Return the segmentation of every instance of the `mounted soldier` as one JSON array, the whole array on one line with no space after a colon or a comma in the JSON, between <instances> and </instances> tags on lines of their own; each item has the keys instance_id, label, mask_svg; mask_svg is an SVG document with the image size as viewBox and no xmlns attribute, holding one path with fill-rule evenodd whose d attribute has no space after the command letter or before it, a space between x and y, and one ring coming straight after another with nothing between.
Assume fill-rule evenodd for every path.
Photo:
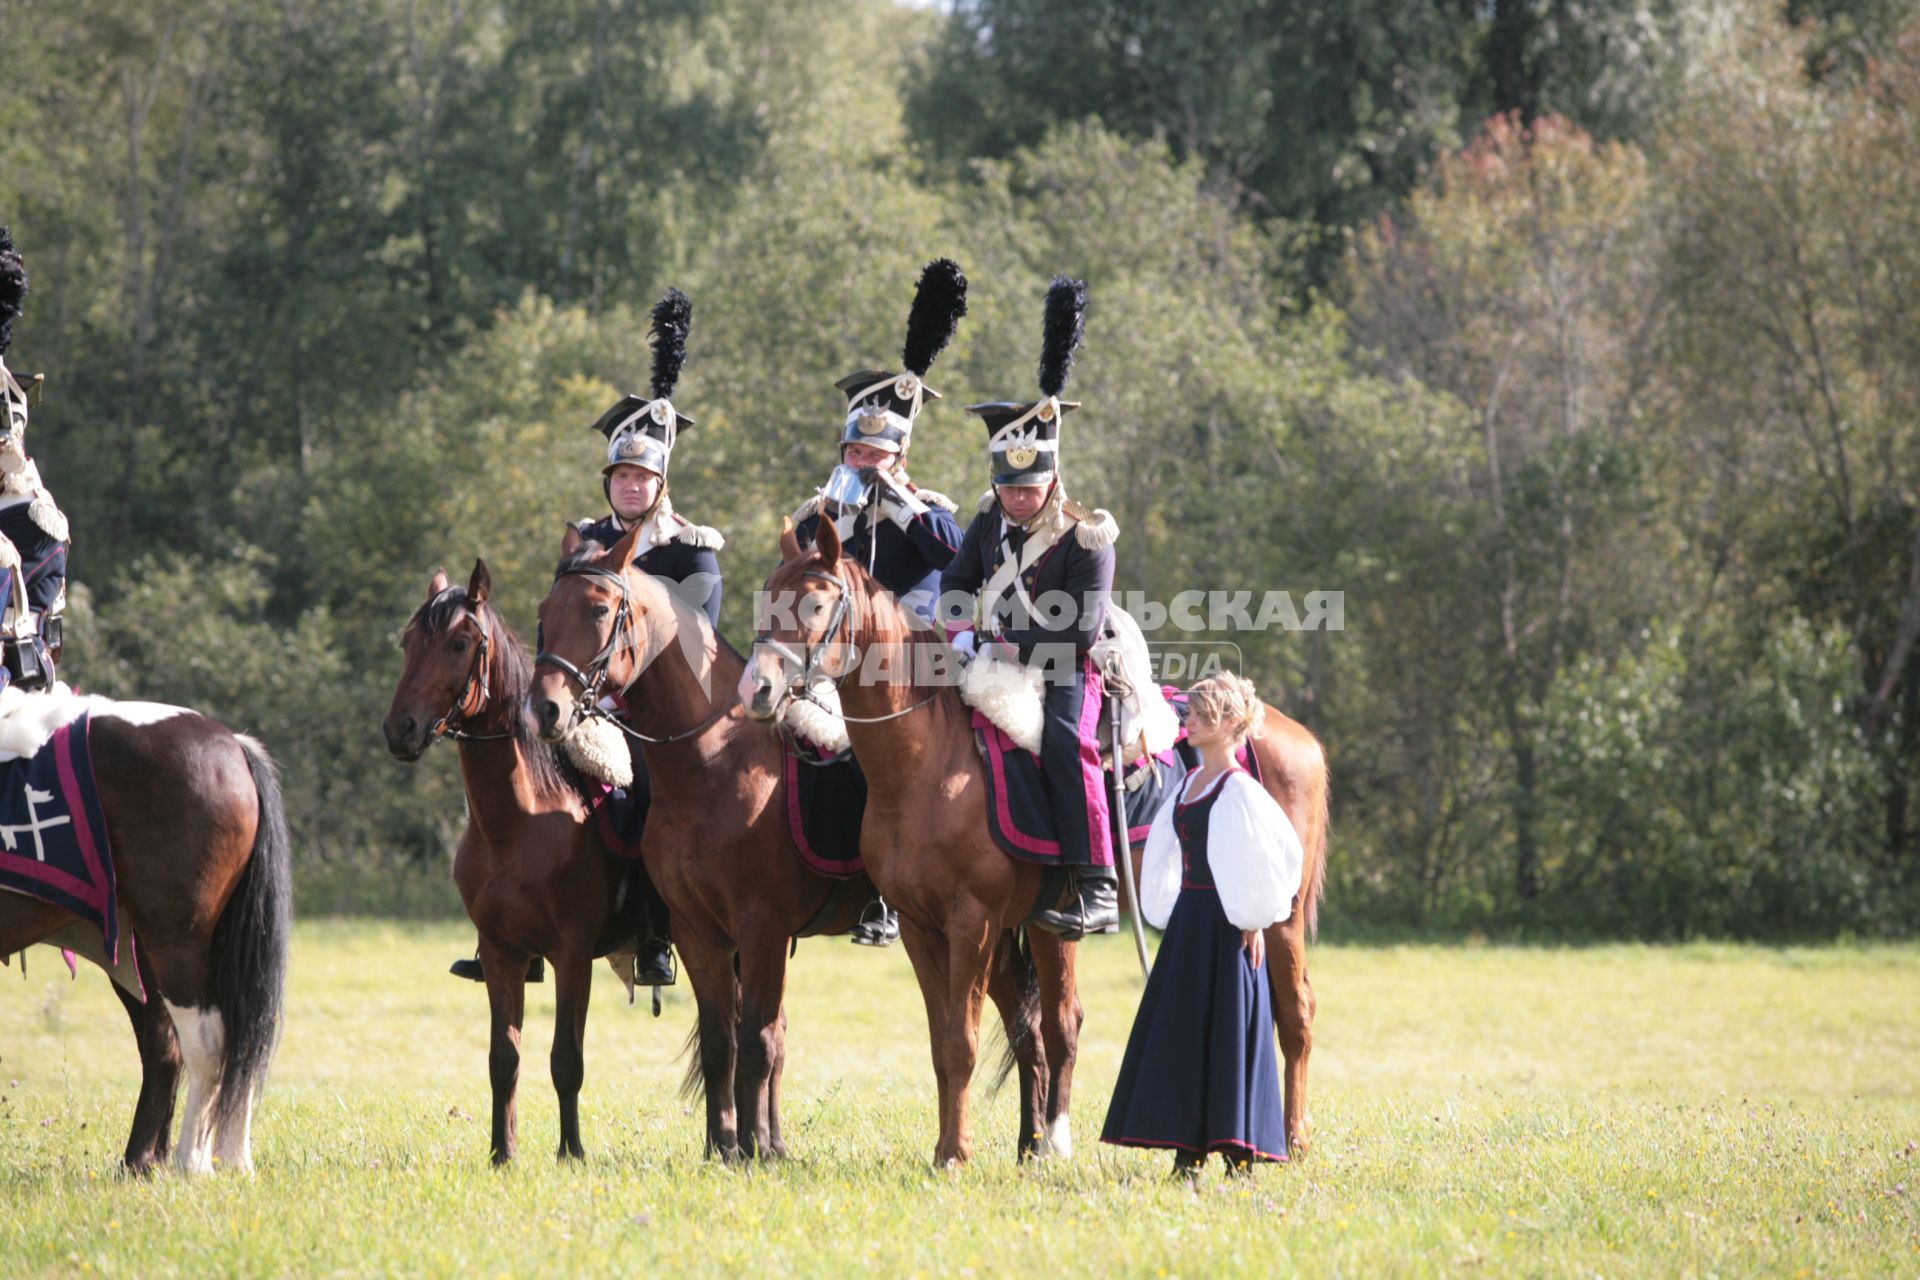
<instances>
[{"instance_id":1,"label":"mounted soldier","mask_svg":"<svg viewBox=\"0 0 1920 1280\"><path fill-rule=\"evenodd\" d=\"M5 597L0 606L0 688L43 689L52 686L60 654L69 546L68 521L42 483L36 465L26 453L25 436L29 409L38 406L43 375L19 378L5 364L14 322L20 316L28 289L28 276L8 230L0 227L0 596Z\"/></svg>"},{"instance_id":2,"label":"mounted soldier","mask_svg":"<svg viewBox=\"0 0 1920 1280\"><path fill-rule=\"evenodd\" d=\"M1047 294L1038 402L990 402L968 406L988 427L991 485L943 577L942 617L956 648L973 657L967 676L969 702L986 711L974 692L996 684L1012 698L1039 701L1037 743L1024 744L1037 762L1059 849L1058 863L1073 869L1074 892L1065 907L1040 913L1034 924L1070 936L1117 929L1118 916L1112 835L1107 823L1097 726L1103 692L1092 655L1109 607L1118 528L1110 514L1069 499L1060 470L1061 421L1079 403L1060 400L1083 329L1086 290L1081 282L1057 276Z\"/></svg>"},{"instance_id":3,"label":"mounted soldier","mask_svg":"<svg viewBox=\"0 0 1920 1280\"><path fill-rule=\"evenodd\" d=\"M573 521L568 532L607 550L638 528L632 563L667 583L674 599L704 614L717 629L723 586L717 553L725 541L714 528L691 523L675 513L669 494L669 462L680 433L695 423L678 412L669 399L683 367L692 311L690 299L678 289L669 289L651 312L653 346L650 395L626 394L592 425L607 438L602 486L610 509L606 516ZM639 941L635 964L636 986L670 986L676 983L668 909L641 868L638 881L647 896L644 913L649 924ZM649 802L648 774L636 740L626 737L633 779L613 808L621 844L637 845ZM456 975L484 980L478 960L461 960L451 969Z\"/></svg>"},{"instance_id":4,"label":"mounted soldier","mask_svg":"<svg viewBox=\"0 0 1920 1280\"><path fill-rule=\"evenodd\" d=\"M951 340L966 309L967 280L956 262L942 257L923 268L909 316L902 352L903 373L871 368L854 371L834 384L847 396L847 412L839 431L839 460L821 490L792 513L796 534L802 544L814 542L822 520L832 520L846 555L862 565L913 614L932 627L942 573L962 540L953 500L914 484L908 475L907 460L917 416L927 401L942 397L923 380L933 361ZM897 915L877 896L850 935L856 944L887 946L898 937Z\"/></svg>"}]
</instances>

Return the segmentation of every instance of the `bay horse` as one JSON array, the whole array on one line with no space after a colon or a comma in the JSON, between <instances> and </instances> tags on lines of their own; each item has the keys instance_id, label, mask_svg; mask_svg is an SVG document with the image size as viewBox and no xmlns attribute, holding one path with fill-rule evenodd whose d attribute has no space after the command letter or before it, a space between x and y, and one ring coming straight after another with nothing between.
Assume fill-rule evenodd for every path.
<instances>
[{"instance_id":1,"label":"bay horse","mask_svg":"<svg viewBox=\"0 0 1920 1280\"><path fill-rule=\"evenodd\" d=\"M117 965L108 957L100 931L62 908L0 890L0 957L40 942L66 947L107 969L136 1033L143 1081L122 1165L142 1175L171 1158L183 1173L209 1173L217 1165L252 1173L251 1122L281 1027L292 915L291 846L275 764L261 744L196 711L170 705L79 696L58 690L29 694L20 716L59 710L49 699L69 699L72 713L88 712L90 754L114 870L122 949ZM178 1146L171 1145L172 1125L183 1063L189 1086Z\"/></svg>"},{"instance_id":2,"label":"bay horse","mask_svg":"<svg viewBox=\"0 0 1920 1280\"><path fill-rule=\"evenodd\" d=\"M490 1009L491 1161L502 1166L518 1154L517 1100L528 964L536 955L553 965L557 1008L549 1066L561 1117L556 1158L584 1158L577 1103L584 1080L584 1037L596 947L613 921L620 868L606 853L580 781L557 751L536 738L521 712L533 671L527 647L490 606L491 570L478 559L463 590L437 570L402 636L403 667L382 729L392 756L414 763L442 736L456 739L469 818L454 855L454 880L476 930Z\"/></svg>"},{"instance_id":3,"label":"bay horse","mask_svg":"<svg viewBox=\"0 0 1920 1280\"><path fill-rule=\"evenodd\" d=\"M786 1155L780 1120L780 1091L785 1062L785 991L790 939L806 933L843 933L872 896L867 878L840 882L811 870L799 858L787 825L783 746L776 735L747 717L734 696L746 662L712 627L703 612L676 601L661 582L631 563L637 530L607 550L568 530L559 571L539 613L544 642L527 708L544 739L561 741L605 694L621 694L651 776L652 804L641 846L647 869L672 914L672 931L697 999L697 1069L706 1099L706 1154L726 1160ZM1028 1025L1021 960L1009 951L1002 954L993 992L1009 1022L1009 1043L1031 1044L1031 1034L1015 1038L1015 1024ZM1023 1049L1018 1061L1030 1128L1035 1074L1033 1055Z\"/></svg>"},{"instance_id":4,"label":"bay horse","mask_svg":"<svg viewBox=\"0 0 1920 1280\"><path fill-rule=\"evenodd\" d=\"M968 709L952 680L923 691L915 677L954 668L954 657L941 634L915 620L854 561L842 557L837 531L825 521L813 546L801 548L789 522L780 537L781 564L765 585L766 599L783 607L769 611L740 694L752 715L770 719L797 693L790 655L799 654L806 679L818 674L836 680L854 754L868 774L869 798L862 834L862 857L887 900L897 908L927 1009L941 1115L935 1163L963 1163L971 1153L967 1092L976 1061L980 998L995 937L1015 928L1031 914L1043 889L1044 868L1008 857L988 833L986 779ZM1285 1066L1286 1121L1290 1146L1303 1153L1308 1147L1307 1070L1315 1005L1305 954L1324 881L1328 780L1324 753L1310 732L1269 705L1263 736L1253 742L1264 785L1296 823L1306 851L1301 887L1289 918L1267 930L1272 995ZM1075 944L1034 929L1028 933L1040 982L1049 1147L1071 1154L1070 1089L1081 1016L1075 989Z\"/></svg>"}]
</instances>

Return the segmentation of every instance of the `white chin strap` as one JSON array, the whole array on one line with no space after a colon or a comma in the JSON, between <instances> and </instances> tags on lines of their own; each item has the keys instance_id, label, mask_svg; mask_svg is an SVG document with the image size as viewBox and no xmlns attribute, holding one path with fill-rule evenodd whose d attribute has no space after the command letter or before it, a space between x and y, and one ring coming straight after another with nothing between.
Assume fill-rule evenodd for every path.
<instances>
[{"instance_id":1,"label":"white chin strap","mask_svg":"<svg viewBox=\"0 0 1920 1280\"><path fill-rule=\"evenodd\" d=\"M24 433L28 419L28 403L25 390L6 367L4 361L0 359L0 400L4 401L6 427L9 434L17 436Z\"/></svg>"}]
</instances>

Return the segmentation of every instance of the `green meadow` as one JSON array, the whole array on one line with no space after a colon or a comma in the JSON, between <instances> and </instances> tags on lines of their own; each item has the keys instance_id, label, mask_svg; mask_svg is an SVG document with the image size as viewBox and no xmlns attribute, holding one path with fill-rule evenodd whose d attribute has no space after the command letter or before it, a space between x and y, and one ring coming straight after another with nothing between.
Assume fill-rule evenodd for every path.
<instances>
[{"instance_id":1,"label":"green meadow","mask_svg":"<svg viewBox=\"0 0 1920 1280\"><path fill-rule=\"evenodd\" d=\"M1795 1276L1920 1275L1920 948L1320 946L1313 956L1321 1007L1312 1075L1315 1146L1305 1159L1230 1183L1213 1167L1195 1189L1170 1182L1166 1156L1099 1147L1096 1140L1140 985L1125 937L1095 939L1081 951L1086 1025L1077 1077L1073 1160L1017 1165L1013 1092L980 1103L973 1166L935 1173L933 1087L920 1002L905 956L824 940L802 943L792 971L785 1117L791 1160L739 1171L702 1161L699 1104L678 1095L692 1000L675 989L657 1021L600 968L588 1038L584 1163L555 1164L556 1116L546 1074L552 987L533 988L523 1077L521 1161L504 1172L489 1168L485 993L444 973L471 940L460 926L306 922L296 932L288 1025L256 1131L257 1178L125 1180L116 1173L138 1072L124 1017L97 971L72 981L52 951L0 972L0 1274L15 1275L1007 1275L1015 1272L1161 1276L1272 1275Z\"/></svg>"}]
</instances>

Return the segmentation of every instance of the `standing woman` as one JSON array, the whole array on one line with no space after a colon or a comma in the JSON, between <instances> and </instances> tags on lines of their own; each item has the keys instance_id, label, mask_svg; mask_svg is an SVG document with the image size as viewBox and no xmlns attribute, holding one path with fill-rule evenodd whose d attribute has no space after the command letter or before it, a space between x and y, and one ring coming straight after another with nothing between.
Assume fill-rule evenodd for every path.
<instances>
[{"instance_id":1,"label":"standing woman","mask_svg":"<svg viewBox=\"0 0 1920 1280\"><path fill-rule=\"evenodd\" d=\"M1133 1026L1101 1139L1117 1145L1173 1149L1175 1175L1195 1176L1209 1153L1220 1151L1232 1173L1286 1158L1285 1124L1262 930L1289 917L1301 881L1304 847L1284 811L1235 761L1239 747L1259 730L1263 708L1250 681L1223 673L1203 680L1191 689L1188 737L1203 759L1157 813L1146 843L1140 889L1143 918L1165 932Z\"/></svg>"}]
</instances>

